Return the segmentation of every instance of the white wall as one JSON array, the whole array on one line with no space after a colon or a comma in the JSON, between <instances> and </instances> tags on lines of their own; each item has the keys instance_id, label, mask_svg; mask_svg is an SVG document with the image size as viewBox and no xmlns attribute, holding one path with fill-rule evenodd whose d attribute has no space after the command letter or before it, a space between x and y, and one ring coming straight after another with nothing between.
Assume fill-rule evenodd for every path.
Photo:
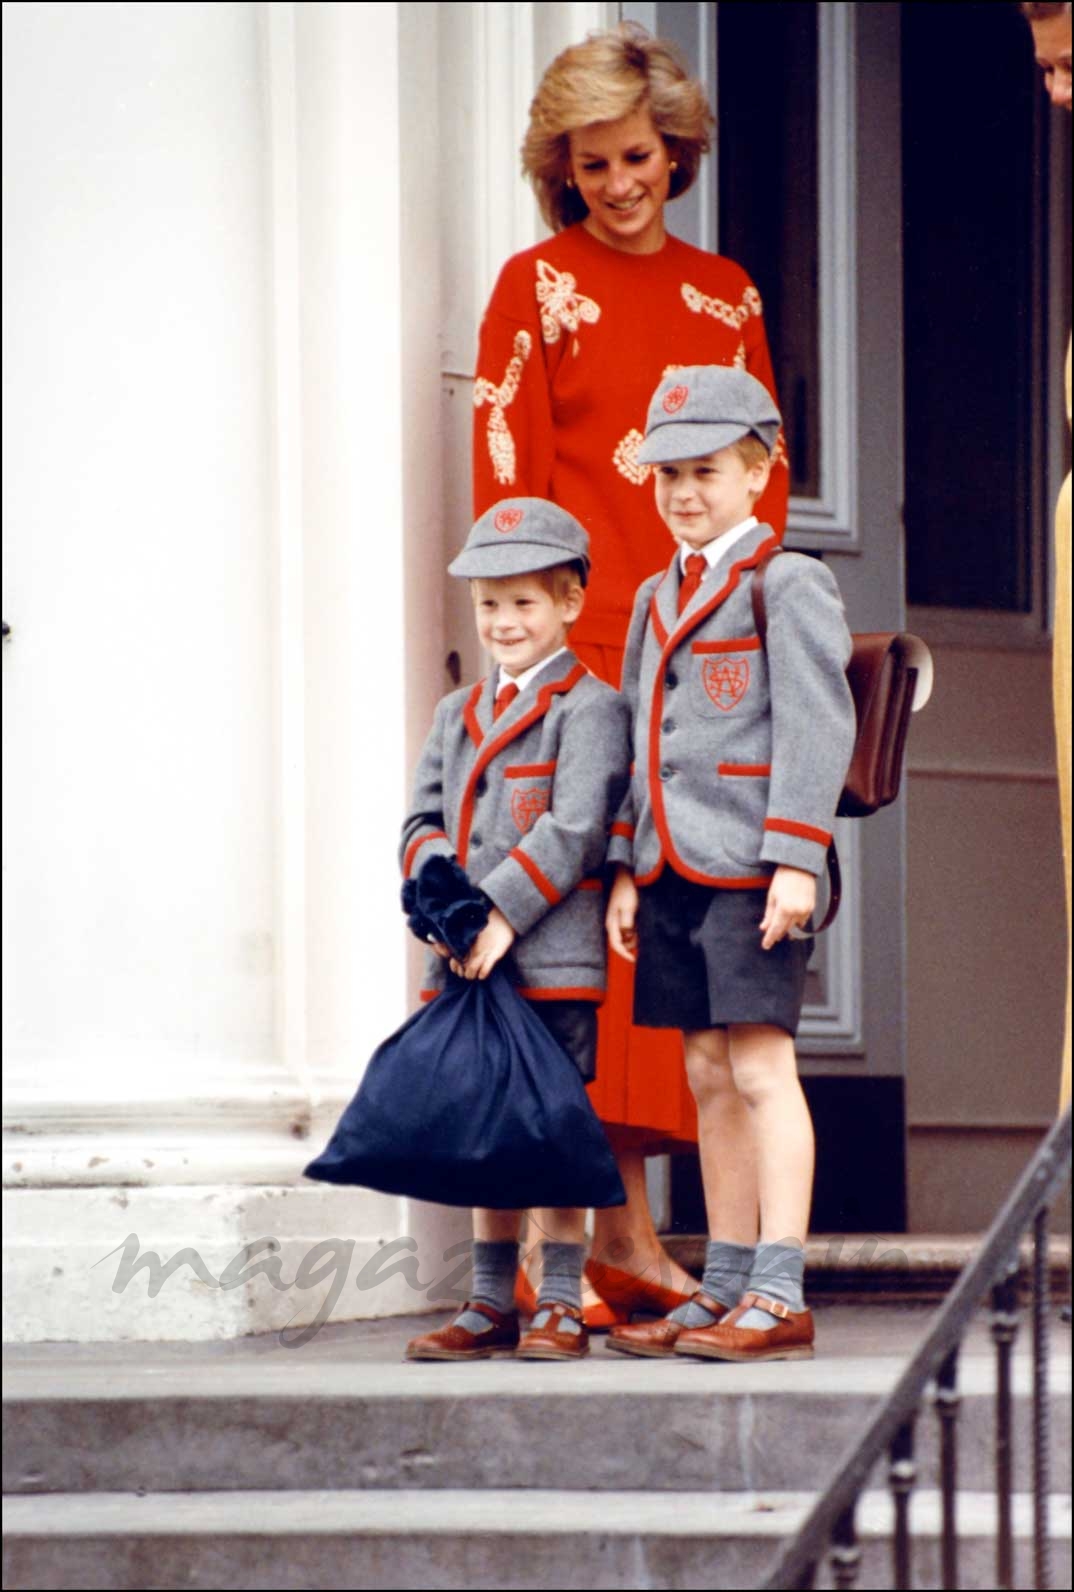
<instances>
[{"instance_id":1,"label":"white wall","mask_svg":"<svg viewBox=\"0 0 1074 1592\"><path fill-rule=\"evenodd\" d=\"M38 1088L172 1090L213 1076L224 1057L257 1061L272 1053L273 867L270 821L271 637L266 525L268 476L264 159L254 6L196 4L149 7L18 5L4 8L5 615L14 630L4 661L5 851L5 1054Z\"/></svg>"}]
</instances>

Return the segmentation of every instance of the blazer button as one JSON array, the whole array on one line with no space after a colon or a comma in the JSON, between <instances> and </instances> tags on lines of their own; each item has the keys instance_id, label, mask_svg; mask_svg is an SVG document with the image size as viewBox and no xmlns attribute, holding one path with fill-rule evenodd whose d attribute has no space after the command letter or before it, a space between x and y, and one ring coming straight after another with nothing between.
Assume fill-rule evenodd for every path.
<instances>
[{"instance_id":1,"label":"blazer button","mask_svg":"<svg viewBox=\"0 0 1074 1592\"><path fill-rule=\"evenodd\" d=\"M482 843L482 838L479 834L475 833L470 836L470 843L472 847L477 848L481 847Z\"/></svg>"},{"instance_id":2,"label":"blazer button","mask_svg":"<svg viewBox=\"0 0 1074 1592\"><path fill-rule=\"evenodd\" d=\"M484 796L487 792L487 780L482 776L478 781L475 788L475 792L478 797Z\"/></svg>"},{"instance_id":3,"label":"blazer button","mask_svg":"<svg viewBox=\"0 0 1074 1592\"><path fill-rule=\"evenodd\" d=\"M665 733L669 733L673 731L675 727L674 719L668 718L661 723L661 731Z\"/></svg>"},{"instance_id":4,"label":"blazer button","mask_svg":"<svg viewBox=\"0 0 1074 1592\"><path fill-rule=\"evenodd\" d=\"M668 781L674 775L674 769L665 765L660 768L659 773L659 778L663 781Z\"/></svg>"},{"instance_id":5,"label":"blazer button","mask_svg":"<svg viewBox=\"0 0 1074 1592\"><path fill-rule=\"evenodd\" d=\"M666 688L670 690L676 688L678 681L676 675L670 672L665 675L665 682Z\"/></svg>"}]
</instances>

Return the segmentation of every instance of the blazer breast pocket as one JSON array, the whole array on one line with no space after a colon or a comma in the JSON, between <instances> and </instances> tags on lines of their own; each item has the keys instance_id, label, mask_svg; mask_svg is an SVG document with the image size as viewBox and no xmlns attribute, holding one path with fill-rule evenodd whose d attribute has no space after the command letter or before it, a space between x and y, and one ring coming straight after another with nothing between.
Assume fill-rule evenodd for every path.
<instances>
[{"instance_id":1,"label":"blazer breast pocket","mask_svg":"<svg viewBox=\"0 0 1074 1592\"><path fill-rule=\"evenodd\" d=\"M754 718L768 710L767 671L763 652L757 636L715 641L696 641L691 644L689 666L689 700L692 711L701 718L719 722Z\"/></svg>"},{"instance_id":2,"label":"blazer breast pocket","mask_svg":"<svg viewBox=\"0 0 1074 1592\"><path fill-rule=\"evenodd\" d=\"M499 838L511 845L532 829L538 820L550 807L556 761L510 765L503 770L504 793L499 812Z\"/></svg>"}]
</instances>

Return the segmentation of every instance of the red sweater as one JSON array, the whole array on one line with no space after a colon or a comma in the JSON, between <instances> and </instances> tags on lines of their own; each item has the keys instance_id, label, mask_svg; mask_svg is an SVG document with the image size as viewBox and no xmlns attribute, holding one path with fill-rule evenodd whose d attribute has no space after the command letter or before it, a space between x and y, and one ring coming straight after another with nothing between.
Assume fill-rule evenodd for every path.
<instances>
[{"instance_id":1,"label":"red sweater","mask_svg":"<svg viewBox=\"0 0 1074 1592\"><path fill-rule=\"evenodd\" d=\"M593 570L585 611L576 628L579 639L622 648L636 588L669 559L670 534L656 511L650 469L635 462L653 389L670 366L735 363L749 370L776 396L758 292L738 264L668 237L658 253L632 256L595 240L579 223L509 259L501 273L482 323L474 395L474 512L476 517L499 498L524 495L550 498L574 514L589 532ZM790 479L780 436L771 480L755 511L782 536Z\"/></svg>"}]
</instances>

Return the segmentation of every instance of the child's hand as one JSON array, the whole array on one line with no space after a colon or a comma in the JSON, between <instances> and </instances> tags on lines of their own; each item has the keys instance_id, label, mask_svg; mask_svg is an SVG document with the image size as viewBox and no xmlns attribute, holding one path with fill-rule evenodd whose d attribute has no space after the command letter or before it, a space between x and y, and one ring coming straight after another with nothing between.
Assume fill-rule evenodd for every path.
<instances>
[{"instance_id":1,"label":"child's hand","mask_svg":"<svg viewBox=\"0 0 1074 1592\"><path fill-rule=\"evenodd\" d=\"M765 914L760 925L762 936L762 948L767 951L784 938L792 927L804 928L814 910L816 899L816 881L813 875L803 870L786 865L779 865L774 873L767 898Z\"/></svg>"},{"instance_id":2,"label":"child's hand","mask_svg":"<svg viewBox=\"0 0 1074 1592\"><path fill-rule=\"evenodd\" d=\"M485 979L510 948L517 935L507 920L497 908L492 908L488 923L478 936L464 962L451 961L452 972L469 980Z\"/></svg>"},{"instance_id":3,"label":"child's hand","mask_svg":"<svg viewBox=\"0 0 1074 1592\"><path fill-rule=\"evenodd\" d=\"M636 923L638 903L638 891L631 871L620 863L610 892L606 916L606 928L610 946L615 953L632 963L637 959L637 940Z\"/></svg>"}]
</instances>

